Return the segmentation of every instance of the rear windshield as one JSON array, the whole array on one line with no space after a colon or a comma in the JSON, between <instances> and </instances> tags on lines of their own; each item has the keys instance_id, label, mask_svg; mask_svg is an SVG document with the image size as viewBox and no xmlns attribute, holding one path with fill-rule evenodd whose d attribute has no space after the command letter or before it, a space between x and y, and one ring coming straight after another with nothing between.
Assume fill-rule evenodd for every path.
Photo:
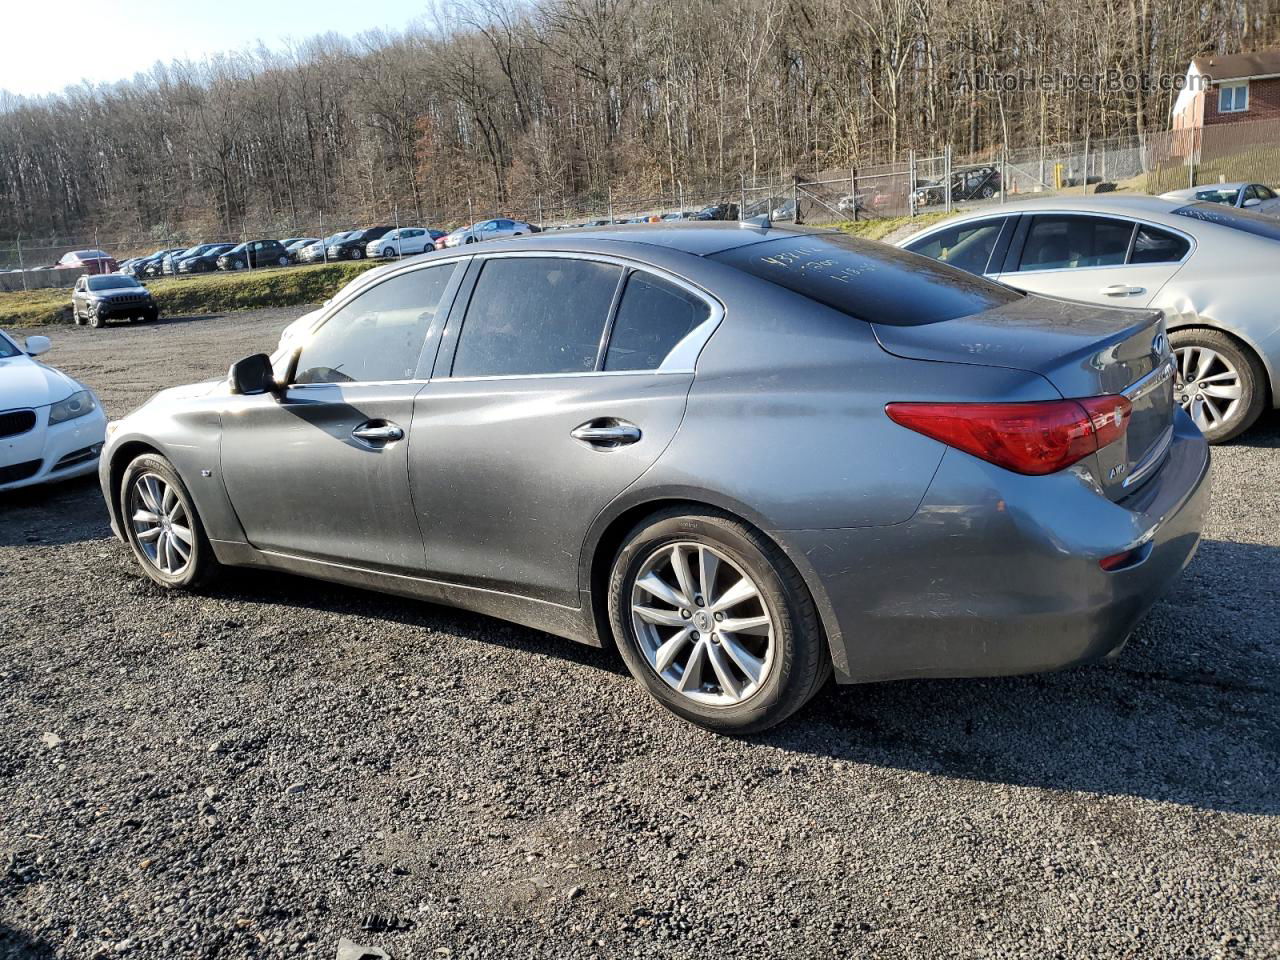
<instances>
[{"instance_id":1,"label":"rear windshield","mask_svg":"<svg viewBox=\"0 0 1280 960\"><path fill-rule=\"evenodd\" d=\"M1210 203L1194 203L1171 211L1176 215L1213 223L1268 239L1280 241L1280 220L1260 215L1252 212Z\"/></svg>"},{"instance_id":2,"label":"rear windshield","mask_svg":"<svg viewBox=\"0 0 1280 960\"><path fill-rule=\"evenodd\" d=\"M854 318L874 323L897 326L923 325L971 315L1017 300L1024 294L931 259L890 246L839 234L817 234L791 237L738 247L711 256L716 260L832 307Z\"/></svg>"},{"instance_id":3,"label":"rear windshield","mask_svg":"<svg viewBox=\"0 0 1280 960\"><path fill-rule=\"evenodd\" d=\"M88 277L88 290L100 290L124 288L135 288L140 286L134 278L123 275L102 275Z\"/></svg>"}]
</instances>

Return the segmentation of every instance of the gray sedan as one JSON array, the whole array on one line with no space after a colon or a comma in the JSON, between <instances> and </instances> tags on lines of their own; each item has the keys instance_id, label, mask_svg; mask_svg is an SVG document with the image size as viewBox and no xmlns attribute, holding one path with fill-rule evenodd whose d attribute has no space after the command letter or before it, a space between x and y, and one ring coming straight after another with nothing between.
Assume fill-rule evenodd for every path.
<instances>
[{"instance_id":1,"label":"gray sedan","mask_svg":"<svg viewBox=\"0 0 1280 960\"><path fill-rule=\"evenodd\" d=\"M166 390L111 427L99 474L113 525L150 579L167 588L198 588L226 565L274 569L469 608L592 645L616 644L633 675L661 703L689 721L732 733L763 729L795 712L833 675L843 683L910 677L995 675L1053 669L1111 655L1194 554L1207 502L1208 445L1173 397L1173 361L1157 310L1106 310L1028 296L916 255L841 235L708 223L554 234L429 254L362 274L271 357L261 353L235 363L226 379Z\"/></svg>"},{"instance_id":2,"label":"gray sedan","mask_svg":"<svg viewBox=\"0 0 1280 960\"><path fill-rule=\"evenodd\" d=\"M1280 406L1280 314L1275 305L1275 269L1280 260L1280 220L1219 204L1143 196L1093 196L1032 200L955 218L899 241L900 246L1032 293L1108 305L1158 308L1165 314L1178 364L1177 399L1212 443L1228 441L1249 428L1268 406Z\"/></svg>"}]
</instances>

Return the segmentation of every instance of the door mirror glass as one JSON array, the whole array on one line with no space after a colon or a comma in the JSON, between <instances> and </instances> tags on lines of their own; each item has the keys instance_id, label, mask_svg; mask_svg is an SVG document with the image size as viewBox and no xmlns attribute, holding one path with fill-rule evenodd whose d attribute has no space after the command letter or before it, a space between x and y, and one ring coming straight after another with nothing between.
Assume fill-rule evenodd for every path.
<instances>
[{"instance_id":1,"label":"door mirror glass","mask_svg":"<svg viewBox=\"0 0 1280 960\"><path fill-rule=\"evenodd\" d=\"M265 354L255 354L238 361L230 367L228 377L231 394L254 395L275 391L277 386L270 358Z\"/></svg>"},{"instance_id":2,"label":"door mirror glass","mask_svg":"<svg viewBox=\"0 0 1280 960\"><path fill-rule=\"evenodd\" d=\"M25 351L28 355L33 357L41 355L49 351L51 347L51 342L48 337L37 335L26 337L24 344Z\"/></svg>"}]
</instances>

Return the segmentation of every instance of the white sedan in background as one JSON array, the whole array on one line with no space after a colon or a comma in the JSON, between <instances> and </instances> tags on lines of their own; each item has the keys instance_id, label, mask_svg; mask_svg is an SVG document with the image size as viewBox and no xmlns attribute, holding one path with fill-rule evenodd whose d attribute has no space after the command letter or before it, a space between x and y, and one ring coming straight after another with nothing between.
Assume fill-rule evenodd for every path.
<instances>
[{"instance_id":1,"label":"white sedan in background","mask_svg":"<svg viewBox=\"0 0 1280 960\"><path fill-rule=\"evenodd\" d=\"M444 235L438 231L414 227L401 227L390 232L377 239L370 241L366 246L365 253L370 258L387 258L414 255L434 250L436 238Z\"/></svg>"},{"instance_id":2,"label":"white sedan in background","mask_svg":"<svg viewBox=\"0 0 1280 960\"><path fill-rule=\"evenodd\" d=\"M1099 196L1043 198L1012 203L946 220L898 242L899 246L1041 296L1121 307L1156 308L1164 312L1170 345L1177 360L1174 395L1212 444L1229 440L1248 429L1267 407L1280 407L1280 311L1276 307L1275 269L1280 263L1280 221L1248 210L1206 201L1112 194Z\"/></svg>"},{"instance_id":3,"label":"white sedan in background","mask_svg":"<svg viewBox=\"0 0 1280 960\"><path fill-rule=\"evenodd\" d=\"M443 249L461 245L514 236L528 235L537 232L530 223L504 218L495 218L459 228L443 237L437 239L435 245L436 249Z\"/></svg>"},{"instance_id":4,"label":"white sedan in background","mask_svg":"<svg viewBox=\"0 0 1280 960\"><path fill-rule=\"evenodd\" d=\"M96 396L82 383L34 358L47 352L52 344L46 336L30 336L22 345L0 330L0 491L95 473L105 436L106 419Z\"/></svg>"},{"instance_id":5,"label":"white sedan in background","mask_svg":"<svg viewBox=\"0 0 1280 960\"><path fill-rule=\"evenodd\" d=\"M1217 203L1275 217L1280 215L1280 195L1266 185L1254 183L1238 182L1214 184L1177 190L1162 194L1163 199Z\"/></svg>"}]
</instances>

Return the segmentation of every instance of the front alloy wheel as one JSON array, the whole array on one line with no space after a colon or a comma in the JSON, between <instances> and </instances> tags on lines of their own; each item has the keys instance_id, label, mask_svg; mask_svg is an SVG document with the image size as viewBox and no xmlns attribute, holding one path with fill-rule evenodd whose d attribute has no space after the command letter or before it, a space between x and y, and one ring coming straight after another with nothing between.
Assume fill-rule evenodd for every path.
<instances>
[{"instance_id":1,"label":"front alloy wheel","mask_svg":"<svg viewBox=\"0 0 1280 960\"><path fill-rule=\"evenodd\" d=\"M220 569L190 496L170 461L156 454L148 453L139 456L126 467L119 483L119 509L122 528L143 572L155 583L168 589L193 589L209 580Z\"/></svg>"},{"instance_id":2,"label":"front alloy wheel","mask_svg":"<svg viewBox=\"0 0 1280 960\"><path fill-rule=\"evenodd\" d=\"M194 537L185 506L167 480L154 473L145 473L134 480L130 494L130 521L145 558L160 571L170 577L180 577L190 562L194 543Z\"/></svg>"}]
</instances>

